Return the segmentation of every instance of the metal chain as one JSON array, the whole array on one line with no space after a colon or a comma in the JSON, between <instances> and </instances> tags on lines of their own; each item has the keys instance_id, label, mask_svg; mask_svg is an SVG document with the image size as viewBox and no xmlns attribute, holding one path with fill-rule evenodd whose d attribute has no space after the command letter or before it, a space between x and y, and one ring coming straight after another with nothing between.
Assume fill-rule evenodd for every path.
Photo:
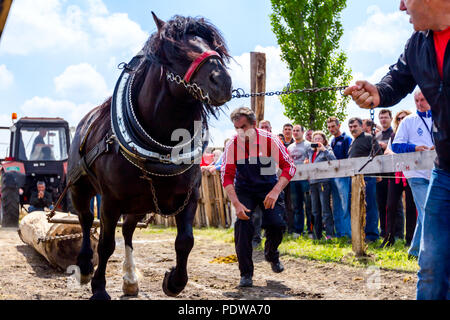
<instances>
[{"instance_id":1,"label":"metal chain","mask_svg":"<svg viewBox=\"0 0 450 320\"><path fill-rule=\"evenodd\" d=\"M174 82L180 85L182 85L196 98L201 101L205 103L210 104L210 98L208 93L204 93L203 89L199 87L196 83L186 83L179 75L175 75L174 73L167 71L166 73L166 77L168 81Z\"/></svg>"},{"instance_id":2,"label":"metal chain","mask_svg":"<svg viewBox=\"0 0 450 320\"><path fill-rule=\"evenodd\" d=\"M132 95L131 97L132 90L129 90L129 94L128 98L132 113L133 116L135 121L139 127L140 130L144 133L146 137L154 143L163 148L167 149L172 150L176 148L181 148L187 145L192 143L197 136L201 131L202 127L200 126L198 127L196 132L194 132L193 136L190 140L183 144L174 146L169 146L162 144L151 137L142 126L137 118L135 114L134 108L132 100ZM135 79L135 75L134 73L131 77L130 84L130 88L132 87Z\"/></svg>"},{"instance_id":3,"label":"metal chain","mask_svg":"<svg viewBox=\"0 0 450 320\"><path fill-rule=\"evenodd\" d=\"M192 193L193 185L190 186L186 197L184 201L182 206L174 212L170 214L163 214L160 209L158 203L155 189L153 185L152 180L151 178L145 175L144 176L140 177L149 181L149 182L152 194L153 200L155 207L156 213L162 216L167 219L167 218L176 216L177 215L183 211L188 204L189 202L190 197Z\"/></svg>"},{"instance_id":4,"label":"metal chain","mask_svg":"<svg viewBox=\"0 0 450 320\"><path fill-rule=\"evenodd\" d=\"M138 168L145 173L151 175L162 177L172 177L180 175L186 172L193 167L195 163L193 163L188 167L184 170L178 173L172 174L159 174L151 172L147 170L143 167L133 161L124 151L120 150L121 153L125 158L127 160L136 167Z\"/></svg>"},{"instance_id":5,"label":"metal chain","mask_svg":"<svg viewBox=\"0 0 450 320\"><path fill-rule=\"evenodd\" d=\"M232 98L247 98L252 97L267 96L295 94L304 93L313 93L329 91L340 91L345 90L349 86L336 86L332 87L310 88L303 89L299 89L279 91L270 92L250 93L246 93L242 88L234 89L233 91Z\"/></svg>"},{"instance_id":6,"label":"metal chain","mask_svg":"<svg viewBox=\"0 0 450 320\"><path fill-rule=\"evenodd\" d=\"M46 237L42 237L38 238L37 243L39 244L40 242L44 243L52 241L63 241L76 239L84 237L82 233L75 233L77 234L61 235ZM96 234L97 231L96 228L92 228L91 230L91 234L92 236Z\"/></svg>"}]
</instances>

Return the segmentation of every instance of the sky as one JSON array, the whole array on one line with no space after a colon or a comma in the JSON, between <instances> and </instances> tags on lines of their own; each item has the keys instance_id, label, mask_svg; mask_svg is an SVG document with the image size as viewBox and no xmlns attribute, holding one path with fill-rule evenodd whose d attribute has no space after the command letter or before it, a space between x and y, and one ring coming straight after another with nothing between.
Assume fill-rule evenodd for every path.
<instances>
[{"instance_id":1,"label":"sky","mask_svg":"<svg viewBox=\"0 0 450 320\"><path fill-rule=\"evenodd\" d=\"M221 31L234 59L229 66L234 88L241 88L250 93L250 51L266 52L267 67L266 82L267 91L281 90L289 81L289 72L280 57L280 50L270 24L271 4L269 0L229 0L225 1L207 0L172 0L168 1L116 0L14 0L0 43L0 126L11 126L11 112L17 112L19 117L30 116L62 117L75 127L84 115L111 95L120 72L116 66L121 62L127 62L140 50L147 39L157 29L150 14L153 10L163 21L177 15L205 17ZM396 62L413 30L407 15L398 10L400 0L349 0L341 15L344 31L339 48L348 55L347 67L352 70L353 81L364 79L374 83L378 82L387 71L390 65ZM226 106L218 119L210 122L211 146L222 147L224 139L235 134L229 115L235 107L250 106L250 99L232 99ZM265 118L271 121L274 133L281 133L283 124L291 121L283 115L284 109L277 97L267 97L265 103ZM408 96L391 109L394 114L401 109L415 110L412 94ZM369 111L358 108L351 100L347 108L347 115L369 118ZM0 134L0 143L7 142L4 135ZM349 132L345 121L342 125L343 131Z\"/></svg>"}]
</instances>

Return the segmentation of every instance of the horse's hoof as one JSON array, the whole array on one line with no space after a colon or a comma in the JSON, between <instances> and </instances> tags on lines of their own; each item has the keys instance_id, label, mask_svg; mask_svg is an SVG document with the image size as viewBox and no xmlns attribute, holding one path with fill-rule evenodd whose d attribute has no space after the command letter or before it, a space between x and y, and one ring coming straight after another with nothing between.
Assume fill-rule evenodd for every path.
<instances>
[{"instance_id":1,"label":"horse's hoof","mask_svg":"<svg viewBox=\"0 0 450 320\"><path fill-rule=\"evenodd\" d=\"M125 296L137 296L139 292L139 286L137 282L136 283L132 283L126 282L124 280L122 289Z\"/></svg>"},{"instance_id":2,"label":"horse's hoof","mask_svg":"<svg viewBox=\"0 0 450 320\"><path fill-rule=\"evenodd\" d=\"M80 274L80 283L81 285L85 285L89 283L91 280L93 276L93 273L91 273L86 275Z\"/></svg>"},{"instance_id":3,"label":"horse's hoof","mask_svg":"<svg viewBox=\"0 0 450 320\"><path fill-rule=\"evenodd\" d=\"M107 292L105 291L100 291L95 293L91 296L90 300L111 300L111 298Z\"/></svg>"},{"instance_id":4,"label":"horse's hoof","mask_svg":"<svg viewBox=\"0 0 450 320\"><path fill-rule=\"evenodd\" d=\"M184 286L180 288L172 288L174 287L170 285L170 280L171 275L175 270L175 268L173 268L169 271L166 271L162 286L163 292L168 296L172 297L176 297L184 288Z\"/></svg>"}]
</instances>

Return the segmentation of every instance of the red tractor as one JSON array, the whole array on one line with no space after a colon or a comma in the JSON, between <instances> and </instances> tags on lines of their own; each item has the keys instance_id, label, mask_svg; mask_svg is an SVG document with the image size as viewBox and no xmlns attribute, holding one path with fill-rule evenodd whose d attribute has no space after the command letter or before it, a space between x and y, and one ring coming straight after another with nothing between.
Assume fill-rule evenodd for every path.
<instances>
[{"instance_id":1,"label":"red tractor","mask_svg":"<svg viewBox=\"0 0 450 320\"><path fill-rule=\"evenodd\" d=\"M67 122L60 118L22 118L9 127L0 127L4 136L5 130L9 130L10 136L9 149L4 159L0 159L1 185L0 199L1 203L0 220L2 227L18 227L19 211L24 204L29 204L31 193L37 190L37 181L45 181L46 189L52 196L54 203L65 188L68 153L70 145L70 130ZM58 210L63 211L69 211L69 202L66 198Z\"/></svg>"}]
</instances>

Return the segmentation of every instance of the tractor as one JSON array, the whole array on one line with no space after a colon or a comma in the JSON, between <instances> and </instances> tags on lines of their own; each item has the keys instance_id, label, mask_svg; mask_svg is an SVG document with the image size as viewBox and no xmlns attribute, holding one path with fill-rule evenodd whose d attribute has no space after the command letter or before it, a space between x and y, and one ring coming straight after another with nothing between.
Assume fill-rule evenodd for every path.
<instances>
[{"instance_id":1,"label":"tractor","mask_svg":"<svg viewBox=\"0 0 450 320\"><path fill-rule=\"evenodd\" d=\"M67 163L70 144L70 132L68 123L60 118L36 118L24 117L15 122L17 115L13 113L13 125L9 127L0 127L0 131L5 137L5 130L9 131L10 139L8 151L5 155L0 155L1 188L0 199L1 204L0 219L2 227L18 227L19 213L25 204L29 204L31 194L37 190L37 181L45 182L47 192L51 193L54 204L66 186ZM64 212L70 211L70 200L66 197L57 209Z\"/></svg>"}]
</instances>

